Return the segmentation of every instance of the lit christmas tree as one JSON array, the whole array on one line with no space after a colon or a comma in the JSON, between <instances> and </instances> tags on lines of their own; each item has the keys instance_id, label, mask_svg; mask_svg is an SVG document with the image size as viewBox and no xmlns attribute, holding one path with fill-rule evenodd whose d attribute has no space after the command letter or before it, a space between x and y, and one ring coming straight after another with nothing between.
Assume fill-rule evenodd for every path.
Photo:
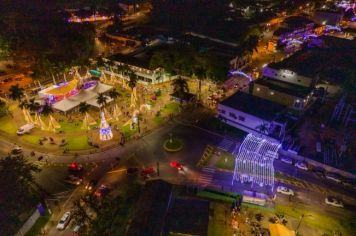
<instances>
[{"instance_id":1,"label":"lit christmas tree","mask_svg":"<svg viewBox=\"0 0 356 236\"><path fill-rule=\"evenodd\" d=\"M106 121L105 117L104 112L101 112L100 116L101 116L100 133L100 140L104 141L111 140L113 138L113 134L111 128Z\"/></svg>"}]
</instances>

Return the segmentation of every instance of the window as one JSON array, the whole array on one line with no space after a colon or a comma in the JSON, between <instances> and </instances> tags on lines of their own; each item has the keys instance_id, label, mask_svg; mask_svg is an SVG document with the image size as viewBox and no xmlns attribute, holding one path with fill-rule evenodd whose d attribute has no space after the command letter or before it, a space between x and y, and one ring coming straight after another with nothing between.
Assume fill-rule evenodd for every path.
<instances>
[{"instance_id":1,"label":"window","mask_svg":"<svg viewBox=\"0 0 356 236\"><path fill-rule=\"evenodd\" d=\"M229 116L235 119L238 117L233 113L232 114L230 111Z\"/></svg>"},{"instance_id":2,"label":"window","mask_svg":"<svg viewBox=\"0 0 356 236\"><path fill-rule=\"evenodd\" d=\"M227 112L224 110L220 110L218 111L222 114L225 114Z\"/></svg>"},{"instance_id":3,"label":"window","mask_svg":"<svg viewBox=\"0 0 356 236\"><path fill-rule=\"evenodd\" d=\"M241 116L238 116L238 120L245 122L243 121L245 121L245 117Z\"/></svg>"}]
</instances>

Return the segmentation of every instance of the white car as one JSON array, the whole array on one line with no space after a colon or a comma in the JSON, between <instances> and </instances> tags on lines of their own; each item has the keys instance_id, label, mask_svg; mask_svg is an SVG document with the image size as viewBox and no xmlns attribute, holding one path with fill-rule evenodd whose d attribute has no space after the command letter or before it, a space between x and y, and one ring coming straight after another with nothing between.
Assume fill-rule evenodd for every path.
<instances>
[{"instance_id":1,"label":"white car","mask_svg":"<svg viewBox=\"0 0 356 236\"><path fill-rule=\"evenodd\" d=\"M337 207L344 208L344 205L342 201L338 200L335 198L331 197L327 197L326 199L325 197L325 203L332 206Z\"/></svg>"},{"instance_id":2,"label":"white car","mask_svg":"<svg viewBox=\"0 0 356 236\"><path fill-rule=\"evenodd\" d=\"M281 160L283 162L289 164L293 164L293 162L291 158L286 157L282 157Z\"/></svg>"},{"instance_id":3,"label":"white car","mask_svg":"<svg viewBox=\"0 0 356 236\"><path fill-rule=\"evenodd\" d=\"M308 168L305 162L297 162L295 165L296 167L300 169L305 170L306 170L307 172Z\"/></svg>"},{"instance_id":4,"label":"white car","mask_svg":"<svg viewBox=\"0 0 356 236\"><path fill-rule=\"evenodd\" d=\"M282 194L287 195L294 196L294 192L293 190L288 188L284 186L278 186L277 188L277 192Z\"/></svg>"},{"instance_id":5,"label":"white car","mask_svg":"<svg viewBox=\"0 0 356 236\"><path fill-rule=\"evenodd\" d=\"M331 173L327 173L325 176L325 178L333 181L337 183L341 183L342 181L342 179L339 175Z\"/></svg>"},{"instance_id":6,"label":"white car","mask_svg":"<svg viewBox=\"0 0 356 236\"><path fill-rule=\"evenodd\" d=\"M69 184L75 185L79 185L82 184L83 180L80 178L73 175L71 175L67 176L64 180L64 182L65 182Z\"/></svg>"},{"instance_id":7,"label":"white car","mask_svg":"<svg viewBox=\"0 0 356 236\"><path fill-rule=\"evenodd\" d=\"M32 123L28 123L30 124L26 124L22 126L17 130L17 134L20 135L22 135L28 133L34 128L34 124Z\"/></svg>"},{"instance_id":8,"label":"white car","mask_svg":"<svg viewBox=\"0 0 356 236\"><path fill-rule=\"evenodd\" d=\"M57 228L59 230L64 230L65 228L68 224L71 218L71 214L70 211L69 211L65 213L62 217L57 225L56 229Z\"/></svg>"}]
</instances>

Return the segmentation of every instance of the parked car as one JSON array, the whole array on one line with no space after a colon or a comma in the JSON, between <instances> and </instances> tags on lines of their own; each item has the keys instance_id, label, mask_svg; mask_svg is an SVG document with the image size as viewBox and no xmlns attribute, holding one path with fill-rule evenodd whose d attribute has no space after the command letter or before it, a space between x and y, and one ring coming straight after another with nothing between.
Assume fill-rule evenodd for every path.
<instances>
[{"instance_id":1,"label":"parked car","mask_svg":"<svg viewBox=\"0 0 356 236\"><path fill-rule=\"evenodd\" d=\"M76 162L73 162L68 165L68 170L71 171L79 171L83 170L83 166L80 164Z\"/></svg>"},{"instance_id":2,"label":"parked car","mask_svg":"<svg viewBox=\"0 0 356 236\"><path fill-rule=\"evenodd\" d=\"M130 167L132 168L128 168L126 171L126 174L129 175L134 175L138 173L139 172L139 168L134 167Z\"/></svg>"},{"instance_id":3,"label":"parked car","mask_svg":"<svg viewBox=\"0 0 356 236\"><path fill-rule=\"evenodd\" d=\"M289 164L293 164L293 160L290 158L286 157L282 157L281 160L283 162Z\"/></svg>"},{"instance_id":4,"label":"parked car","mask_svg":"<svg viewBox=\"0 0 356 236\"><path fill-rule=\"evenodd\" d=\"M277 192L285 195L294 196L294 191L291 189L284 186L278 186L277 188Z\"/></svg>"},{"instance_id":5,"label":"parked car","mask_svg":"<svg viewBox=\"0 0 356 236\"><path fill-rule=\"evenodd\" d=\"M111 190L108 186L102 184L95 192L94 194L96 197L101 199L105 197Z\"/></svg>"},{"instance_id":6,"label":"parked car","mask_svg":"<svg viewBox=\"0 0 356 236\"><path fill-rule=\"evenodd\" d=\"M155 172L154 168L152 167L146 167L148 168L144 168L141 172L141 176L146 176L152 174L156 173Z\"/></svg>"},{"instance_id":7,"label":"parked car","mask_svg":"<svg viewBox=\"0 0 356 236\"><path fill-rule=\"evenodd\" d=\"M304 162L297 162L295 165L296 167L300 169L305 170L307 171L308 169L307 164Z\"/></svg>"},{"instance_id":8,"label":"parked car","mask_svg":"<svg viewBox=\"0 0 356 236\"><path fill-rule=\"evenodd\" d=\"M92 191L97 184L98 182L98 181L94 179L92 180L91 180L86 184L85 189L86 190L90 192Z\"/></svg>"},{"instance_id":9,"label":"parked car","mask_svg":"<svg viewBox=\"0 0 356 236\"><path fill-rule=\"evenodd\" d=\"M82 184L83 180L83 179L80 178L73 175L71 175L67 176L64 180L64 182L65 182L69 184L75 185L79 185Z\"/></svg>"},{"instance_id":10,"label":"parked car","mask_svg":"<svg viewBox=\"0 0 356 236\"><path fill-rule=\"evenodd\" d=\"M71 214L70 211L68 211L65 213L64 214L57 225L56 229L57 228L59 230L64 230L68 224L71 218Z\"/></svg>"},{"instance_id":11,"label":"parked car","mask_svg":"<svg viewBox=\"0 0 356 236\"><path fill-rule=\"evenodd\" d=\"M344 206L343 202L333 197L329 197L325 198L325 202L328 206L329 205L336 207L344 208Z\"/></svg>"},{"instance_id":12,"label":"parked car","mask_svg":"<svg viewBox=\"0 0 356 236\"><path fill-rule=\"evenodd\" d=\"M28 133L34 128L34 124L30 123L26 124L20 127L17 131L17 135L22 135Z\"/></svg>"},{"instance_id":13,"label":"parked car","mask_svg":"<svg viewBox=\"0 0 356 236\"><path fill-rule=\"evenodd\" d=\"M339 175L335 173L326 173L325 176L325 178L333 181L337 183L341 183L343 179L342 176Z\"/></svg>"}]
</instances>

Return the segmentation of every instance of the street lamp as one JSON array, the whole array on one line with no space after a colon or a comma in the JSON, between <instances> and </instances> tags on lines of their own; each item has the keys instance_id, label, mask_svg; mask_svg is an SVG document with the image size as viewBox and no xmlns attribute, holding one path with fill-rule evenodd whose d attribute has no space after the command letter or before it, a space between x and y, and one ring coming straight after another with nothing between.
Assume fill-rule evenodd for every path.
<instances>
[{"instance_id":1,"label":"street lamp","mask_svg":"<svg viewBox=\"0 0 356 236\"><path fill-rule=\"evenodd\" d=\"M297 235L297 233L299 228L304 217L309 216L307 217L311 217L313 215L309 214L308 215L302 214L299 222L297 226L295 231Z\"/></svg>"}]
</instances>

